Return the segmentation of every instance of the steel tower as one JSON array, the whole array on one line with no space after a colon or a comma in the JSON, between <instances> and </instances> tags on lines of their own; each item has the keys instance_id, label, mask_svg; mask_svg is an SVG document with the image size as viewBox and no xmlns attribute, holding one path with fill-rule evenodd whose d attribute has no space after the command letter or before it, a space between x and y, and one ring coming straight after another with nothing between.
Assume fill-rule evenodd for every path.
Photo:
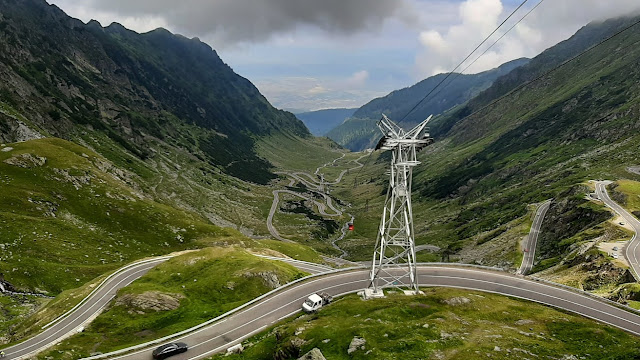
<instances>
[{"instance_id":1,"label":"steel tower","mask_svg":"<svg viewBox=\"0 0 640 360\"><path fill-rule=\"evenodd\" d=\"M412 182L412 172L414 167L421 163L417 160L417 152L434 142L426 130L427 123L431 120L432 116L407 132L384 115L377 125L384 135L375 149L392 150L389 185L384 208L377 236L376 247L374 252L369 287L365 291L365 297L383 297L382 289L387 287L408 288L411 293L419 292L416 271L416 255L415 251L413 217L411 200Z\"/></svg>"}]
</instances>

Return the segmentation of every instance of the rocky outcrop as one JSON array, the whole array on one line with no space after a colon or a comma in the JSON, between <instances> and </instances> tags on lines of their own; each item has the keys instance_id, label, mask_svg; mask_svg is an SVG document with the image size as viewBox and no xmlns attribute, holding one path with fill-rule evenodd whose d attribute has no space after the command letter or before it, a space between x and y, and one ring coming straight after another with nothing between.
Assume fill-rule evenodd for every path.
<instances>
[{"instance_id":1,"label":"rocky outcrop","mask_svg":"<svg viewBox=\"0 0 640 360\"><path fill-rule=\"evenodd\" d=\"M467 304L471 302L471 300L465 297L454 297L454 298L443 300L444 303L451 306L457 306Z\"/></svg>"},{"instance_id":2,"label":"rocky outcrop","mask_svg":"<svg viewBox=\"0 0 640 360\"><path fill-rule=\"evenodd\" d=\"M274 353L273 358L275 360L287 360L292 358L296 358L300 356L302 346L304 346L307 342L299 337L295 337L290 340L279 346ZM279 339L281 335L280 333L276 332L276 339Z\"/></svg>"},{"instance_id":3,"label":"rocky outcrop","mask_svg":"<svg viewBox=\"0 0 640 360\"><path fill-rule=\"evenodd\" d=\"M347 351L348 354L351 354L358 350L364 350L365 348L366 340L362 338L358 337L354 337L350 343L349 347Z\"/></svg>"},{"instance_id":4,"label":"rocky outcrop","mask_svg":"<svg viewBox=\"0 0 640 360\"><path fill-rule=\"evenodd\" d=\"M619 285L632 282L635 282L634 277L628 269L622 268L609 261L599 252L593 248L573 258L565 263L569 268L574 268L580 272L588 274L582 281L582 288L587 291L594 290L606 285Z\"/></svg>"},{"instance_id":5,"label":"rocky outcrop","mask_svg":"<svg viewBox=\"0 0 640 360\"><path fill-rule=\"evenodd\" d=\"M326 360L322 353L318 348L315 348L310 351L298 359L299 360Z\"/></svg>"},{"instance_id":6,"label":"rocky outcrop","mask_svg":"<svg viewBox=\"0 0 640 360\"><path fill-rule=\"evenodd\" d=\"M115 303L116 306L124 306L130 309L130 311L153 311L157 312L162 311L168 311L177 309L180 305L180 300L185 297L181 294L176 294L164 293L157 291L149 291L139 294L126 294L117 299Z\"/></svg>"},{"instance_id":7,"label":"rocky outcrop","mask_svg":"<svg viewBox=\"0 0 640 360\"><path fill-rule=\"evenodd\" d=\"M584 199L584 195L590 190L583 186L576 186L560 194L551 205L545 217L545 220L542 225L538 242L538 251L536 255L540 260L565 255L573 243L563 241L608 219L613 215L608 211L590 206L589 201Z\"/></svg>"},{"instance_id":8,"label":"rocky outcrop","mask_svg":"<svg viewBox=\"0 0 640 360\"><path fill-rule=\"evenodd\" d=\"M276 273L266 271L268 272L259 272L253 273L249 272L245 274L245 277L250 278L255 277L259 277L262 281L264 285L272 289L275 289L281 286L279 279Z\"/></svg>"},{"instance_id":9,"label":"rocky outcrop","mask_svg":"<svg viewBox=\"0 0 640 360\"><path fill-rule=\"evenodd\" d=\"M43 166L46 162L47 158L34 155L28 153L20 154L21 155L14 156L4 161L4 163L14 166L20 167L22 168L29 169Z\"/></svg>"}]
</instances>

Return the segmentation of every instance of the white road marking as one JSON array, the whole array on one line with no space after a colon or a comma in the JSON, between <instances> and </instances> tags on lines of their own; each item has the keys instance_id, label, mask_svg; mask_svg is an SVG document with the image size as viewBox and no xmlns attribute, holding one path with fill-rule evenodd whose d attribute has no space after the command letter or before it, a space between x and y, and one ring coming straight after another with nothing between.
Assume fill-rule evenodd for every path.
<instances>
[{"instance_id":1,"label":"white road marking","mask_svg":"<svg viewBox=\"0 0 640 360\"><path fill-rule=\"evenodd\" d=\"M68 328L69 328L71 324L68 324L52 334L45 338L33 344L18 350L18 352L25 351L38 345L48 340ZM135 277L125 285L126 286L139 278L137 274L150 270L145 268L129 275L117 283L114 288L133 277ZM107 296L111 296L110 291L108 291L84 311L79 315L75 318L80 318L92 309L101 301ZM24 355L23 356L38 352L51 346L57 343L58 339L54 339L53 341L31 352ZM102 310L107 303L99 307L92 315ZM76 325L65 331L67 332L78 326ZM13 355L17 353L16 351L11 353L7 353L7 355Z\"/></svg>"}]
</instances>

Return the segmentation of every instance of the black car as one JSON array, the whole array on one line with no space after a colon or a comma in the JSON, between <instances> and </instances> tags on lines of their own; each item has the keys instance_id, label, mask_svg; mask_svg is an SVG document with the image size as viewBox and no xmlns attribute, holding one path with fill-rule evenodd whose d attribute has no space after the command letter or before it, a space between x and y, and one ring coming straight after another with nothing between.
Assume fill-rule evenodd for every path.
<instances>
[{"instance_id":1,"label":"black car","mask_svg":"<svg viewBox=\"0 0 640 360\"><path fill-rule=\"evenodd\" d=\"M180 342L176 343L171 343L163 345L154 350L152 354L154 359L165 359L171 356L182 353L187 352L188 348L187 344Z\"/></svg>"}]
</instances>

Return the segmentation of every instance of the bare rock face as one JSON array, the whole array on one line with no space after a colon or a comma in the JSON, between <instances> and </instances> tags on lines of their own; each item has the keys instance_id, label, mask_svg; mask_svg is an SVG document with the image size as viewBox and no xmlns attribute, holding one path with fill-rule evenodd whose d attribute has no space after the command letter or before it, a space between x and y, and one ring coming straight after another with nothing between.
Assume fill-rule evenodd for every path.
<instances>
[{"instance_id":1,"label":"bare rock face","mask_svg":"<svg viewBox=\"0 0 640 360\"><path fill-rule=\"evenodd\" d=\"M42 134L37 131L30 128L25 124L21 121L17 121L17 127L15 130L15 142L21 142L43 138Z\"/></svg>"},{"instance_id":2,"label":"bare rock face","mask_svg":"<svg viewBox=\"0 0 640 360\"><path fill-rule=\"evenodd\" d=\"M74 186L77 190L81 188L85 185L89 185L91 182L92 176L87 172L84 173L84 175L72 175L69 169L60 169L54 168L53 171L58 175L56 178L58 181L70 183Z\"/></svg>"},{"instance_id":3,"label":"bare rock face","mask_svg":"<svg viewBox=\"0 0 640 360\"><path fill-rule=\"evenodd\" d=\"M471 300L465 297L455 297L450 299L444 300L444 303L451 306L457 306L470 303L472 301Z\"/></svg>"},{"instance_id":4,"label":"bare rock face","mask_svg":"<svg viewBox=\"0 0 640 360\"><path fill-rule=\"evenodd\" d=\"M180 299L184 298L184 296L180 294L174 294L164 293L157 291L148 291L141 294L127 294L119 298L116 302L116 306L120 305L128 307L132 310L151 311L159 312L160 311L168 311L177 309L180 305Z\"/></svg>"},{"instance_id":5,"label":"bare rock face","mask_svg":"<svg viewBox=\"0 0 640 360\"><path fill-rule=\"evenodd\" d=\"M318 348L314 348L306 354L299 358L298 360L326 360L322 353Z\"/></svg>"},{"instance_id":6,"label":"bare rock face","mask_svg":"<svg viewBox=\"0 0 640 360\"><path fill-rule=\"evenodd\" d=\"M29 169L43 166L46 162L47 158L34 155L27 153L15 156L14 156L4 161L7 164L23 168Z\"/></svg>"},{"instance_id":7,"label":"bare rock face","mask_svg":"<svg viewBox=\"0 0 640 360\"><path fill-rule=\"evenodd\" d=\"M348 354L352 354L354 352L358 350L364 350L365 348L366 340L362 338L356 337L354 337L351 342L348 349Z\"/></svg>"},{"instance_id":8,"label":"bare rock face","mask_svg":"<svg viewBox=\"0 0 640 360\"><path fill-rule=\"evenodd\" d=\"M246 272L245 277L250 278L255 277L259 277L265 285L266 286L272 289L275 289L281 286L279 279L276 273L272 272L258 272L256 273L247 273Z\"/></svg>"}]
</instances>

